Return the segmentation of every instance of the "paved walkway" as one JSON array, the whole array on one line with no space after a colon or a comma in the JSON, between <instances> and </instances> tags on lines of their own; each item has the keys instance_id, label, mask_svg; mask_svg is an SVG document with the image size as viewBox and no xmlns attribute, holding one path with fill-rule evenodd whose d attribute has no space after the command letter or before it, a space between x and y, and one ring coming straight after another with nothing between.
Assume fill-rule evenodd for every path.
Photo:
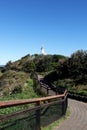
<instances>
[{"instance_id":1,"label":"paved walkway","mask_svg":"<svg viewBox=\"0 0 87 130\"><path fill-rule=\"evenodd\" d=\"M52 130L87 130L87 103L85 103L77 101L70 99L69 100L70 114L70 116L63 122L57 127Z\"/></svg>"}]
</instances>

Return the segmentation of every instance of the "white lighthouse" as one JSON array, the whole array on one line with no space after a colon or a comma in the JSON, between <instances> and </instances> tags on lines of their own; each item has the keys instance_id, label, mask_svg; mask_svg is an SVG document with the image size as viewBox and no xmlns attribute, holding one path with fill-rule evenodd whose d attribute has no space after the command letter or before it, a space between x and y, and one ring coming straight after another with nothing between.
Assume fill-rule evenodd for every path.
<instances>
[{"instance_id":1,"label":"white lighthouse","mask_svg":"<svg viewBox=\"0 0 87 130\"><path fill-rule=\"evenodd\" d=\"M44 47L41 47L41 51L42 55L45 55Z\"/></svg>"}]
</instances>

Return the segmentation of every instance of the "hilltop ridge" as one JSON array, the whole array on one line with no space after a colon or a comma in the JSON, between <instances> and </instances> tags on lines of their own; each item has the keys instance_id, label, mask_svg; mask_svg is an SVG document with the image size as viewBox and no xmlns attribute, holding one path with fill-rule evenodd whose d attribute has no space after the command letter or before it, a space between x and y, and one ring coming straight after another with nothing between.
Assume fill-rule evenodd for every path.
<instances>
[{"instance_id":1,"label":"hilltop ridge","mask_svg":"<svg viewBox=\"0 0 87 130\"><path fill-rule=\"evenodd\" d=\"M61 55L40 55L36 54L32 55L27 54L27 55L18 60L13 62L9 61L5 66L1 67L0 76L0 82L1 80L0 89L1 95L6 94L4 95L8 94L19 93L23 91L24 91L25 87L24 87L27 81L28 79L29 81L30 76L33 71L37 71L39 73L43 72L43 73L47 72L45 73L55 70L58 64L59 60L61 60L62 58L62 60L66 59L66 57Z\"/></svg>"}]
</instances>

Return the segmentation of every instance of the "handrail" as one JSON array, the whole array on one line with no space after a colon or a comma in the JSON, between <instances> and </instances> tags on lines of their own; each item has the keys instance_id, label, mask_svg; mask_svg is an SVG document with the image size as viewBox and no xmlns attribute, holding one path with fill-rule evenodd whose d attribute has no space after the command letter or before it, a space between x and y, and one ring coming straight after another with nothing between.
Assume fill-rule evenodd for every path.
<instances>
[{"instance_id":1,"label":"handrail","mask_svg":"<svg viewBox=\"0 0 87 130\"><path fill-rule=\"evenodd\" d=\"M16 111L5 115L1 115L0 118L0 129L9 130L11 128L16 129L14 128L19 128L16 130L22 130L22 128L28 130L30 127L30 130L34 130L32 129L39 130L43 130L40 128L46 126L50 124L54 121L58 120L61 116L65 115L68 103L67 100L67 90L65 90L63 94L62 94L51 96L41 98L29 99L12 100L6 101L1 101L0 104L0 109L3 108L12 107L20 105L35 103L33 104L35 105L27 109L21 110ZM53 118L51 118L51 115L52 113L49 114L49 112L53 112ZM57 100L52 100L54 99L59 99ZM51 119L50 121L48 120Z\"/></svg>"},{"instance_id":2,"label":"handrail","mask_svg":"<svg viewBox=\"0 0 87 130\"><path fill-rule=\"evenodd\" d=\"M67 93L67 90L65 90L65 92L63 94L51 96L41 98L27 99L13 100L5 101L1 101L0 104L0 108L12 107L15 106L27 104L34 103L38 103L49 100L54 99L60 98L64 98Z\"/></svg>"}]
</instances>

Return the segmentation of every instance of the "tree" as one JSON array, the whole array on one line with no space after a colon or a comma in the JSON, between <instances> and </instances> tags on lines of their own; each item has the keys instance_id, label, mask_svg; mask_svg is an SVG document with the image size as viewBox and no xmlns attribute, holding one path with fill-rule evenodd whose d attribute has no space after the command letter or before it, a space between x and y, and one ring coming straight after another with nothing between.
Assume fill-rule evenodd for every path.
<instances>
[{"instance_id":1,"label":"tree","mask_svg":"<svg viewBox=\"0 0 87 130\"><path fill-rule=\"evenodd\" d=\"M35 65L33 61L29 61L25 63L22 68L25 72L29 72L29 73L35 70Z\"/></svg>"}]
</instances>

